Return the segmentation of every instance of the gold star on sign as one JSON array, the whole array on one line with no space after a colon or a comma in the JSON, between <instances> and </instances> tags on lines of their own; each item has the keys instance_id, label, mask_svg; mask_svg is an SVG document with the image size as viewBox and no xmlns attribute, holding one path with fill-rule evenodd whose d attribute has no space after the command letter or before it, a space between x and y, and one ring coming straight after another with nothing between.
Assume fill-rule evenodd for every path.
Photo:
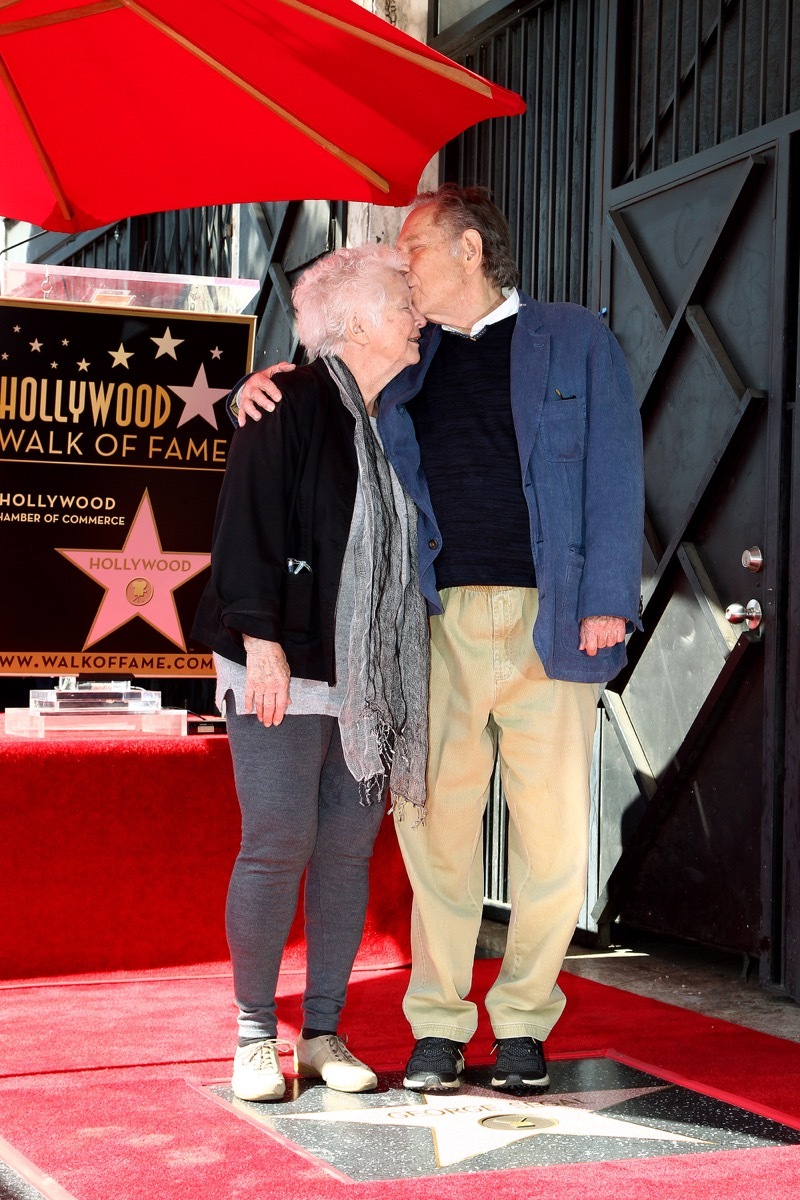
<instances>
[{"instance_id":1,"label":"gold star on sign","mask_svg":"<svg viewBox=\"0 0 800 1200\"><path fill-rule=\"evenodd\" d=\"M8 360L9 356L7 352L4 352L1 357L3 361Z\"/></svg>"},{"instance_id":2,"label":"gold star on sign","mask_svg":"<svg viewBox=\"0 0 800 1200\"><path fill-rule=\"evenodd\" d=\"M21 332L21 328L18 324L13 327L13 333L17 333Z\"/></svg>"},{"instance_id":3,"label":"gold star on sign","mask_svg":"<svg viewBox=\"0 0 800 1200\"><path fill-rule=\"evenodd\" d=\"M36 339L30 343L31 349L34 352L40 352L43 344L38 341L38 339Z\"/></svg>"},{"instance_id":4,"label":"gold star on sign","mask_svg":"<svg viewBox=\"0 0 800 1200\"><path fill-rule=\"evenodd\" d=\"M58 363L55 361L51 361L50 365L52 369L56 369L58 367Z\"/></svg>"},{"instance_id":5,"label":"gold star on sign","mask_svg":"<svg viewBox=\"0 0 800 1200\"><path fill-rule=\"evenodd\" d=\"M88 371L89 364L85 359L85 358L76 364L80 371Z\"/></svg>"},{"instance_id":6,"label":"gold star on sign","mask_svg":"<svg viewBox=\"0 0 800 1200\"><path fill-rule=\"evenodd\" d=\"M128 370L128 359L133 356L133 352L126 352L122 343L121 342L117 351L108 351L113 360L112 365L114 367L122 365Z\"/></svg>"},{"instance_id":7,"label":"gold star on sign","mask_svg":"<svg viewBox=\"0 0 800 1200\"><path fill-rule=\"evenodd\" d=\"M61 342L62 346L66 346L65 347L69 345L69 339L67 338L63 338Z\"/></svg>"},{"instance_id":8,"label":"gold star on sign","mask_svg":"<svg viewBox=\"0 0 800 1200\"><path fill-rule=\"evenodd\" d=\"M175 353L175 347L183 343L184 339L173 339L168 326L165 331L161 338L150 337L150 340L154 342L159 348L155 357L157 359L163 355L168 355L177 361L177 357Z\"/></svg>"},{"instance_id":9,"label":"gold star on sign","mask_svg":"<svg viewBox=\"0 0 800 1200\"><path fill-rule=\"evenodd\" d=\"M212 359L220 360L223 352L219 347L215 347L211 352Z\"/></svg>"}]
</instances>

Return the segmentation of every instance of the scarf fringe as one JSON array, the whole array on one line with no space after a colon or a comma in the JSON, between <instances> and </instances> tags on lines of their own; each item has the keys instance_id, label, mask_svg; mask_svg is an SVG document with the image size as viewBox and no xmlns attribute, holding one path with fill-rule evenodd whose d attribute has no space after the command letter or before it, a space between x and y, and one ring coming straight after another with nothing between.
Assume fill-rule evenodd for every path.
<instances>
[{"instance_id":1,"label":"scarf fringe","mask_svg":"<svg viewBox=\"0 0 800 1200\"><path fill-rule=\"evenodd\" d=\"M416 814L412 830L422 826L424 827L427 813L427 808L425 804L415 804L406 797L396 796L392 793L390 796L390 805L388 810L389 814L395 814L397 822L401 822L404 820L408 806L410 805Z\"/></svg>"}]
</instances>

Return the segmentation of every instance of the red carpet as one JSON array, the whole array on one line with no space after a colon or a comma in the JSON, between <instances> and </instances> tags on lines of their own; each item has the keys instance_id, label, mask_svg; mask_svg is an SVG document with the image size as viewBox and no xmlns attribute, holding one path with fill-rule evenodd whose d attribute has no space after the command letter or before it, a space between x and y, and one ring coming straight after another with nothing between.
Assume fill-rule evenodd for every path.
<instances>
[{"instance_id":1,"label":"red carpet","mask_svg":"<svg viewBox=\"0 0 800 1200\"><path fill-rule=\"evenodd\" d=\"M186 1083L227 1080L233 1036L233 1013L227 964L212 965L181 973L155 972L90 979L5 985L0 991L0 1138L77 1200L197 1200L272 1200L287 1194L315 1200L364 1200L375 1196L477 1199L491 1193L494 1200L537 1194L551 1200L649 1200L650 1196L714 1200L795 1199L800 1189L800 1148L786 1147L457 1175L383 1183L341 1183L319 1162L298 1153L215 1104ZM569 1000L567 1012L547 1045L552 1059L613 1052L652 1071L800 1127L800 1046L566 975L561 979ZM346 1026L352 1047L380 1071L400 1069L411 1040L399 1008L408 973L396 969L355 972L346 1009ZM281 982L282 1037L297 1031L302 974L286 971ZM491 1036L484 1024L469 1049L472 1065L488 1059ZM476 995L483 992L499 965L494 960L476 963Z\"/></svg>"},{"instance_id":2,"label":"red carpet","mask_svg":"<svg viewBox=\"0 0 800 1200\"><path fill-rule=\"evenodd\" d=\"M0 844L5 850L0 899L0 1135L0 1198L6 1199L4 1162L52 1200L373 1200L485 1200L534 1196L549 1200L795 1200L800 1192L800 1147L778 1146L453 1174L368 1183L344 1182L320 1160L244 1120L197 1085L228 1082L235 1037L235 1017L222 918L224 895L238 837L238 814L225 738L79 740L41 745L0 738L3 804L0 808ZM553 1061L610 1056L800 1129L800 1046L565 975L568 1008L546 1048ZM407 976L409 892L389 820L378 837L365 941L350 988L344 1023L351 1047L381 1073L401 1070L412 1041L400 1007ZM280 984L281 1036L292 1040L300 1024L302 928L297 918ZM468 1051L472 1067L489 1062L492 1037L484 1019ZM480 1000L498 967L496 960L476 962L474 995ZM364 1146L373 1127L363 1126Z\"/></svg>"}]
</instances>

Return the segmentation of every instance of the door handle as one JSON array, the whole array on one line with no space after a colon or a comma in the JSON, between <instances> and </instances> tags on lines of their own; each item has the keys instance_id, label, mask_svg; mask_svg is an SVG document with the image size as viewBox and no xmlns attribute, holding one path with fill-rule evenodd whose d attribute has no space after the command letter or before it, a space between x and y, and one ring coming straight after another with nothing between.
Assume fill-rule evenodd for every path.
<instances>
[{"instance_id":1,"label":"door handle","mask_svg":"<svg viewBox=\"0 0 800 1200\"><path fill-rule=\"evenodd\" d=\"M725 618L733 625L746 623L750 630L755 630L759 628L763 617L761 606L757 600L751 599L746 606L736 603L729 605L725 611Z\"/></svg>"}]
</instances>

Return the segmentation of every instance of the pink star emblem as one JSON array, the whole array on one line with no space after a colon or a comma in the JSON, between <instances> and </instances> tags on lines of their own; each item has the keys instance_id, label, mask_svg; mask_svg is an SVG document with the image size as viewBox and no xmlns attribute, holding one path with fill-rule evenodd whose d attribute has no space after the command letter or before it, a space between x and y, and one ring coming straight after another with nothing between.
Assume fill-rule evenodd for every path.
<instances>
[{"instance_id":1,"label":"pink star emblem","mask_svg":"<svg viewBox=\"0 0 800 1200\"><path fill-rule=\"evenodd\" d=\"M141 618L182 649L186 648L173 593L179 587L201 571L210 563L210 554L163 552L148 492L146 489L121 550L98 549L94 550L58 549L61 554L104 588L105 592L84 645L86 649L136 617Z\"/></svg>"},{"instance_id":2,"label":"pink star emblem","mask_svg":"<svg viewBox=\"0 0 800 1200\"><path fill-rule=\"evenodd\" d=\"M194 417L200 417L217 430L218 426L213 406L222 397L228 395L230 388L213 388L209 386L204 365L200 364L194 383L190 386L167 385L184 402L185 408L178 422L178 428Z\"/></svg>"}]
</instances>

